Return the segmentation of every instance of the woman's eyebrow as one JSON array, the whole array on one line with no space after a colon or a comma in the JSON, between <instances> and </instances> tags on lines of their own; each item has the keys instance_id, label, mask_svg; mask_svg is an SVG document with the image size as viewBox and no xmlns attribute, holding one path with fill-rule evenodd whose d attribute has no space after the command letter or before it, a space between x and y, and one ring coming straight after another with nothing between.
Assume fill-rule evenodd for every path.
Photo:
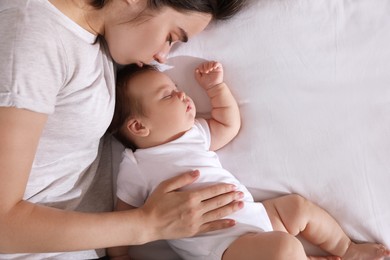
<instances>
[{"instance_id":1,"label":"woman's eyebrow","mask_svg":"<svg viewBox=\"0 0 390 260\"><path fill-rule=\"evenodd\" d=\"M182 42L187 42L188 40L188 35L186 31L184 29L180 28L179 29L179 40Z\"/></svg>"}]
</instances>

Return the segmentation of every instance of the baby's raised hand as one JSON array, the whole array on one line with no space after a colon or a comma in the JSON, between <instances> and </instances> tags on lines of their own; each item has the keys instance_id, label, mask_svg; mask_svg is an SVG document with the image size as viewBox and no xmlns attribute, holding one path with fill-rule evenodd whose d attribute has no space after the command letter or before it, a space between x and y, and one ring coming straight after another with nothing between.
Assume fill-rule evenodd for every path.
<instances>
[{"instance_id":1,"label":"baby's raised hand","mask_svg":"<svg viewBox=\"0 0 390 260\"><path fill-rule=\"evenodd\" d=\"M223 68L221 64L221 63L214 61L208 61L210 62L205 62L199 65L197 69L195 71L195 77L198 83L206 90L211 88L221 83L223 83Z\"/></svg>"}]
</instances>

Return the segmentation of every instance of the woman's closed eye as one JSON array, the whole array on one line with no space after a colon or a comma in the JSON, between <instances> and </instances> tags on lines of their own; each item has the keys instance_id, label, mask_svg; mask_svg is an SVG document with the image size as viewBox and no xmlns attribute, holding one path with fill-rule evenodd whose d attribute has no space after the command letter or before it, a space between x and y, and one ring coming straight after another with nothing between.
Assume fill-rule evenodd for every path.
<instances>
[{"instance_id":1,"label":"woman's closed eye","mask_svg":"<svg viewBox=\"0 0 390 260\"><path fill-rule=\"evenodd\" d=\"M171 35L170 33L167 39L167 43L168 41L169 46L172 46L174 42L173 41L172 33Z\"/></svg>"}]
</instances>

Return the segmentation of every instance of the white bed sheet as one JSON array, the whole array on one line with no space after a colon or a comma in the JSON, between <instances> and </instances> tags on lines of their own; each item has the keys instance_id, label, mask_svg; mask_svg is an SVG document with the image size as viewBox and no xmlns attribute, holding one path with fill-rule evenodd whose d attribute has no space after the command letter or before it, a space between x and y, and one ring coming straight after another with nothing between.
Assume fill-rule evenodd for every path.
<instances>
[{"instance_id":1,"label":"white bed sheet","mask_svg":"<svg viewBox=\"0 0 390 260\"><path fill-rule=\"evenodd\" d=\"M252 0L244 11L229 21L213 23L203 33L174 49L168 61L167 73L171 75L182 89L194 98L199 111L206 113L211 109L207 98L193 78L193 70L203 60L218 60L224 65L226 82L237 99L241 110L242 126L240 133L230 144L218 152L223 165L248 186L256 199L261 200L289 193L299 193L327 210L340 224L351 238L361 241L378 241L390 247L390 201L389 197L390 173L390 0ZM132 250L139 259L176 259L163 245L146 249L137 247Z\"/></svg>"}]
</instances>

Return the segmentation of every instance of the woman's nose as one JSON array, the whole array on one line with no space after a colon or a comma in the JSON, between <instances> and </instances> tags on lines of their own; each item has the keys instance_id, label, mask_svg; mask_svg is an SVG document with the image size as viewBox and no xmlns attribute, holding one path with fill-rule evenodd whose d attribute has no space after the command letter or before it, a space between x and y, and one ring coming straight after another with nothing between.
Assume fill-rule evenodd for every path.
<instances>
[{"instance_id":1,"label":"woman's nose","mask_svg":"<svg viewBox=\"0 0 390 260\"><path fill-rule=\"evenodd\" d=\"M165 44L163 48L153 56L154 60L160 63L165 63L167 59L167 57L172 46L171 47L168 43L166 44Z\"/></svg>"}]
</instances>

